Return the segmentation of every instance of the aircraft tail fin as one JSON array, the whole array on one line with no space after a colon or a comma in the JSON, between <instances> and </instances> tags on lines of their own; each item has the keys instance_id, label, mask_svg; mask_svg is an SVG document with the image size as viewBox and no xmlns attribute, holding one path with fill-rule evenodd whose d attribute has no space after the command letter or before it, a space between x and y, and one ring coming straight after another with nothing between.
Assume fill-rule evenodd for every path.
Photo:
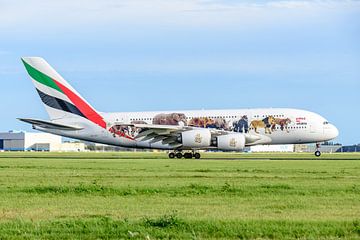
<instances>
[{"instance_id":1,"label":"aircraft tail fin","mask_svg":"<svg viewBox=\"0 0 360 240\"><path fill-rule=\"evenodd\" d=\"M87 119L101 127L106 128L106 123L103 118L77 91L54 70L43 58L37 57L23 57L22 61L30 77L33 82L40 97L46 109L51 120L54 120L68 118L74 118L79 117Z\"/></svg>"}]
</instances>

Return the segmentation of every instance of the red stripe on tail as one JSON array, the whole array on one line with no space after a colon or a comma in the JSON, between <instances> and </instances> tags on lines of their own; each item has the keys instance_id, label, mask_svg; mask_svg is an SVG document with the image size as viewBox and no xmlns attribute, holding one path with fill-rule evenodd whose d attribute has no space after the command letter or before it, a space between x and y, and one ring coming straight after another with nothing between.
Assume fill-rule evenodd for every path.
<instances>
[{"instance_id":1,"label":"red stripe on tail","mask_svg":"<svg viewBox=\"0 0 360 240\"><path fill-rule=\"evenodd\" d=\"M56 84L65 94L80 111L85 117L94 123L105 129L106 129L106 123L100 115L90 106L81 98L78 96L65 86L59 82L53 79L53 80Z\"/></svg>"}]
</instances>

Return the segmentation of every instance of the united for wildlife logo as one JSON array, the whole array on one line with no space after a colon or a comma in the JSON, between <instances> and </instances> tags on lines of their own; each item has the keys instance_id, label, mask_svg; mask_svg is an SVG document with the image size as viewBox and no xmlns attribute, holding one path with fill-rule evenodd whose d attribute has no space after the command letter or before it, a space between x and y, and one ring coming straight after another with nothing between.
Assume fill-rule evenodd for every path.
<instances>
[{"instance_id":1,"label":"united for wildlife logo","mask_svg":"<svg viewBox=\"0 0 360 240\"><path fill-rule=\"evenodd\" d=\"M194 143L199 143L199 145L202 141L202 138L200 134L196 134L195 137L194 141L196 142Z\"/></svg>"}]
</instances>

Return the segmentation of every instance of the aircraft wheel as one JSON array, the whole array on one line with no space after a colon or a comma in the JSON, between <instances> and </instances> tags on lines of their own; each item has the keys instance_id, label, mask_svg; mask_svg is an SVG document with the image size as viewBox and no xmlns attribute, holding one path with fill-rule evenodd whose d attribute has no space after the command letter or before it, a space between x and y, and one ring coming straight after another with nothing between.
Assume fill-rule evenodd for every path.
<instances>
[{"instance_id":1,"label":"aircraft wheel","mask_svg":"<svg viewBox=\"0 0 360 240\"><path fill-rule=\"evenodd\" d=\"M200 159L201 157L200 153L194 153L194 158L196 159Z\"/></svg>"},{"instance_id":2,"label":"aircraft wheel","mask_svg":"<svg viewBox=\"0 0 360 240\"><path fill-rule=\"evenodd\" d=\"M185 153L184 156L184 158L189 159L191 159L193 157L192 154L193 153Z\"/></svg>"},{"instance_id":3,"label":"aircraft wheel","mask_svg":"<svg viewBox=\"0 0 360 240\"><path fill-rule=\"evenodd\" d=\"M320 157L321 156L321 152L317 150L315 153L315 155L316 157Z\"/></svg>"},{"instance_id":4,"label":"aircraft wheel","mask_svg":"<svg viewBox=\"0 0 360 240\"><path fill-rule=\"evenodd\" d=\"M176 158L181 159L183 157L182 152L181 154L180 152L176 154Z\"/></svg>"},{"instance_id":5,"label":"aircraft wheel","mask_svg":"<svg viewBox=\"0 0 360 240\"><path fill-rule=\"evenodd\" d=\"M168 157L171 159L175 158L175 153L172 152L168 154Z\"/></svg>"}]
</instances>

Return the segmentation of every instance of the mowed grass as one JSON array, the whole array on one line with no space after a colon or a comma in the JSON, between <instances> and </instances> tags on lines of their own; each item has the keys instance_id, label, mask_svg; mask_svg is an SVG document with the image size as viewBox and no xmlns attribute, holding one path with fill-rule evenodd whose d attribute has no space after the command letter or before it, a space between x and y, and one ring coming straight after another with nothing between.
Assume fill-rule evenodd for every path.
<instances>
[{"instance_id":1,"label":"mowed grass","mask_svg":"<svg viewBox=\"0 0 360 240\"><path fill-rule=\"evenodd\" d=\"M316 158L311 154L260 154L206 153L201 160L176 159L168 160L165 153L0 153L0 239L64 239L68 238L85 239L234 239L242 238L247 239L360 239L360 160L360 154L325 154L320 158Z\"/></svg>"}]
</instances>

